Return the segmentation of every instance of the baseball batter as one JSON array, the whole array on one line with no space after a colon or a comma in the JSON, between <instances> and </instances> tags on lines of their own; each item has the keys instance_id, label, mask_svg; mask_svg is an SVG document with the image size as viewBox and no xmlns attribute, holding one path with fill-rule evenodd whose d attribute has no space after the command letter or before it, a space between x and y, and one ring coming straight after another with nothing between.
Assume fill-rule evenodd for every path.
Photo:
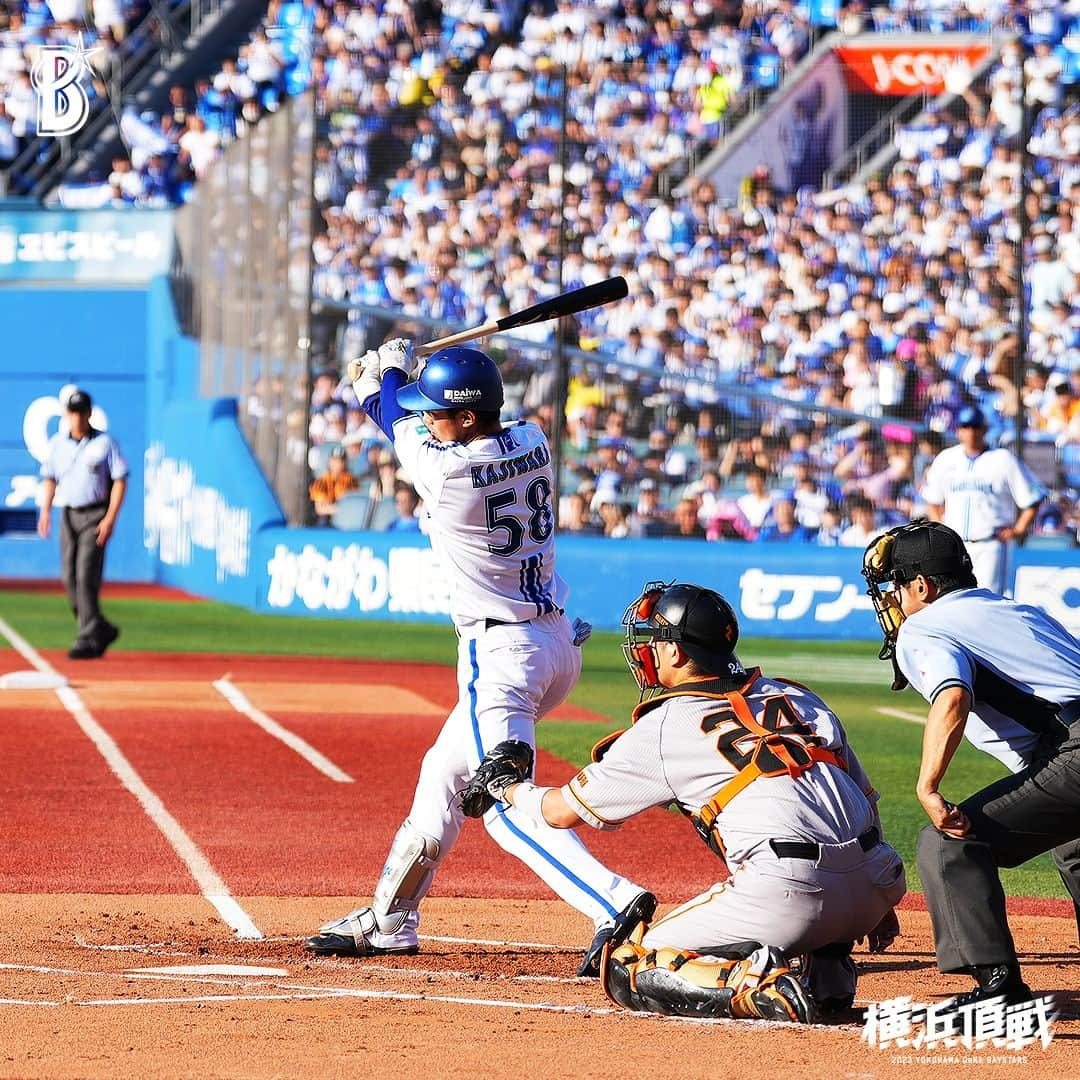
<instances>
[{"instance_id":1,"label":"baseball batter","mask_svg":"<svg viewBox=\"0 0 1080 1080\"><path fill-rule=\"evenodd\" d=\"M867 548L863 568L885 634L903 676L930 703L916 793L931 823L919 836L918 861L933 925L939 970L974 975L978 987L954 1000L956 1008L1001 995L1014 1004L1031 998L1021 977L997 868L1015 866L1049 850L1080 914L1080 644L1064 627L1039 609L1014 602L976 585L971 561L958 534L943 524L921 520L892 530ZM1000 760L1013 773L954 806L939 791L956 748L965 734L971 743ZM895 590L883 598L879 589L888 583Z\"/></svg>"},{"instance_id":2,"label":"baseball batter","mask_svg":"<svg viewBox=\"0 0 1080 1080\"><path fill-rule=\"evenodd\" d=\"M734 611L718 593L696 585L651 583L625 613L627 660L643 692L655 694L636 708L632 727L598 746L593 762L560 789L514 782L513 770L489 769L488 789L528 817L565 829L584 824L606 830L650 807L676 804L728 865L732 875L635 934L620 948L607 950L603 977L609 997L629 1009L686 1015L737 1016L798 1020L851 1005L856 973L849 956L854 940L873 934L872 947L886 947L896 933L893 907L906 891L902 863L896 852L882 841L874 791L835 714L812 691L794 682L745 669L734 651L739 632ZM809 956L803 966L812 1001L792 975L784 957Z\"/></svg>"},{"instance_id":3,"label":"baseball batter","mask_svg":"<svg viewBox=\"0 0 1080 1080\"><path fill-rule=\"evenodd\" d=\"M1007 592L1008 556L1010 541L1023 538L1030 529L1045 492L1025 466L1006 448L988 448L985 438L987 421L979 408L970 406L961 410L957 418L959 443L940 452L927 471L922 495L932 519L942 521L958 533L968 549L979 584L1000 594Z\"/></svg>"},{"instance_id":4,"label":"baseball batter","mask_svg":"<svg viewBox=\"0 0 1080 1080\"><path fill-rule=\"evenodd\" d=\"M306 942L308 950L319 954L362 955L418 951L418 909L440 864L455 843L464 818L458 794L489 748L510 738L528 746L530 772L535 723L566 698L581 672L580 645L590 630L586 623L571 624L564 613L568 588L556 572L550 450L542 430L533 423L500 424L503 386L496 364L482 352L467 348L449 348L432 355L416 382L405 384L413 366L409 343L396 339L351 365L357 396L367 413L387 433L430 514L429 536L448 584L458 641L459 700L423 762L411 809L393 842L371 904L330 923ZM656 906L652 895L602 866L576 837L487 799L483 823L494 840L538 874L556 894L595 921L596 933L578 974L599 974L599 954L606 940L620 939Z\"/></svg>"}]
</instances>

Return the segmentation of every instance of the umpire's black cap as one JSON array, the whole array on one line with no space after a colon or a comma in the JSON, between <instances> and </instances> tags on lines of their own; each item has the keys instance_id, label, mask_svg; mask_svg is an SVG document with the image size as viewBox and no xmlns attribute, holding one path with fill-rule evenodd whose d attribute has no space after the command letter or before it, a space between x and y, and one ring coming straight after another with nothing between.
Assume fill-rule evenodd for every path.
<instances>
[{"instance_id":1,"label":"umpire's black cap","mask_svg":"<svg viewBox=\"0 0 1080 1080\"><path fill-rule=\"evenodd\" d=\"M77 389L70 394L67 400L66 407L67 411L85 414L89 414L92 409L93 403L90 395L81 389Z\"/></svg>"},{"instance_id":2,"label":"umpire's black cap","mask_svg":"<svg viewBox=\"0 0 1080 1080\"><path fill-rule=\"evenodd\" d=\"M918 521L897 531L889 553L889 576L894 582L905 583L920 575L948 574L963 577L972 572L972 563L963 541L955 531L941 522Z\"/></svg>"}]
</instances>

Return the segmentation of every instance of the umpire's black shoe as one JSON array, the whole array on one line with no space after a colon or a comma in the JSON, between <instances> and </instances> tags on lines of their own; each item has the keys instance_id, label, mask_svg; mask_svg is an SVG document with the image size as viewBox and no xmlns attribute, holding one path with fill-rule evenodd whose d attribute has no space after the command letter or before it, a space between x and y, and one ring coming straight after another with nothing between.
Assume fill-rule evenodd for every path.
<instances>
[{"instance_id":1,"label":"umpire's black shoe","mask_svg":"<svg viewBox=\"0 0 1080 1080\"><path fill-rule=\"evenodd\" d=\"M1003 998L1005 1006L1019 1004L1033 1000L1031 989L1023 982L1018 967L1007 965L974 966L971 970L979 984L975 989L951 999L938 1013L950 1013L981 1002L997 998Z\"/></svg>"},{"instance_id":2,"label":"umpire's black shoe","mask_svg":"<svg viewBox=\"0 0 1080 1080\"><path fill-rule=\"evenodd\" d=\"M100 653L103 655L107 648L115 642L120 634L119 628L112 624L107 624L99 639Z\"/></svg>"},{"instance_id":3,"label":"umpire's black shoe","mask_svg":"<svg viewBox=\"0 0 1080 1080\"><path fill-rule=\"evenodd\" d=\"M83 642L77 642L68 652L68 658L75 660L90 659L96 659L103 655L104 650L95 643Z\"/></svg>"},{"instance_id":4,"label":"umpire's black shoe","mask_svg":"<svg viewBox=\"0 0 1080 1080\"><path fill-rule=\"evenodd\" d=\"M605 945L610 942L612 950L624 942L639 922L649 922L655 912L657 904L656 896L646 891L641 893L621 912L617 915L612 925L603 927L597 931L577 970L577 976L596 978L600 976L601 955Z\"/></svg>"}]
</instances>

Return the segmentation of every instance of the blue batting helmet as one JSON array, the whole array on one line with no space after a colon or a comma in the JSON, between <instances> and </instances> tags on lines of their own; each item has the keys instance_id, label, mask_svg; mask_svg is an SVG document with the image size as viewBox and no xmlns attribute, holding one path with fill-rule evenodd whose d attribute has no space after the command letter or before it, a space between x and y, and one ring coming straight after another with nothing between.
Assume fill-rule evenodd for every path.
<instances>
[{"instance_id":1,"label":"blue batting helmet","mask_svg":"<svg viewBox=\"0 0 1080 1080\"><path fill-rule=\"evenodd\" d=\"M417 380L402 387L397 394L397 402L401 407L414 412L466 408L481 412L499 412L504 399L502 378L497 367L490 357L476 349L455 346L440 350L431 356Z\"/></svg>"}]
</instances>

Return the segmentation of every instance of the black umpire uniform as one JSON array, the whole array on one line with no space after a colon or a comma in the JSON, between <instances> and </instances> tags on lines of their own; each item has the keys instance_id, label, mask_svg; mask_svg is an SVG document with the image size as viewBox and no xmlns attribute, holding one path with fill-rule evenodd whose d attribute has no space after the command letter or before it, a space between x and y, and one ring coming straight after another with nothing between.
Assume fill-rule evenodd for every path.
<instances>
[{"instance_id":1,"label":"black umpire uniform","mask_svg":"<svg viewBox=\"0 0 1080 1080\"><path fill-rule=\"evenodd\" d=\"M959 536L942 524L918 522L893 531L879 576L897 587L894 594L906 615L895 634L895 657L901 673L930 704L918 793L932 823L920 832L917 859L932 920L939 970L974 974L979 988L957 1000L963 1004L1002 994L1012 1003L1031 998L1021 978L998 869L1018 865L1050 850L1080 918L1080 642L1045 612L976 587L970 560ZM999 759L1013 774L977 792L955 807L942 798L937 787L962 737Z\"/></svg>"}]
</instances>

